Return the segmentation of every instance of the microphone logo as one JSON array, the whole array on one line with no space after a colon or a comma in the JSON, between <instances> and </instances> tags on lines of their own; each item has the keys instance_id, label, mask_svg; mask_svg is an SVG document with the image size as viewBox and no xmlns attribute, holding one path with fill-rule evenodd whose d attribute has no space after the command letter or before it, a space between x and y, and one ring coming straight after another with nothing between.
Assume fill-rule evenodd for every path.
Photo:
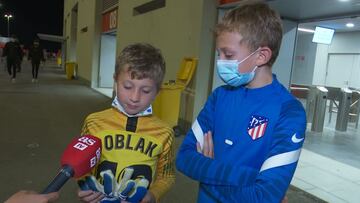
<instances>
[{"instance_id":1,"label":"microphone logo","mask_svg":"<svg viewBox=\"0 0 360 203\"><path fill-rule=\"evenodd\" d=\"M91 146L95 144L96 142L96 141L88 137L82 136L84 137L81 137L77 140Z\"/></svg>"},{"instance_id":2,"label":"microphone logo","mask_svg":"<svg viewBox=\"0 0 360 203\"><path fill-rule=\"evenodd\" d=\"M86 149L88 146L87 145L80 142L79 142L77 143L73 146L73 147L77 149L82 151Z\"/></svg>"},{"instance_id":3,"label":"microphone logo","mask_svg":"<svg viewBox=\"0 0 360 203\"><path fill-rule=\"evenodd\" d=\"M94 167L99 161L100 160L101 150L100 152L101 149L100 148L96 150L96 156L90 159L90 168Z\"/></svg>"},{"instance_id":4,"label":"microphone logo","mask_svg":"<svg viewBox=\"0 0 360 203\"><path fill-rule=\"evenodd\" d=\"M76 143L73 147L77 149L82 151L86 149L89 146L91 146L95 144L96 142L96 141L90 138L84 136L82 137L81 137L77 140L80 141Z\"/></svg>"}]
</instances>

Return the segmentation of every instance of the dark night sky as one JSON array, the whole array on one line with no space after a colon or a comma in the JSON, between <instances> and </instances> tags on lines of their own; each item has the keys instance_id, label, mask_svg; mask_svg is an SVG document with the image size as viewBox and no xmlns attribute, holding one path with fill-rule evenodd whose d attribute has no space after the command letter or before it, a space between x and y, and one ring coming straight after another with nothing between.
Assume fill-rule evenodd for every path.
<instances>
[{"instance_id":1,"label":"dark night sky","mask_svg":"<svg viewBox=\"0 0 360 203\"><path fill-rule=\"evenodd\" d=\"M30 46L37 33L40 33L56 35L62 35L63 29L63 14L64 0L0 0L2 6L0 9L0 35L7 37L7 18L4 17L4 15L10 13L15 17L10 18L10 34L15 34L19 38L20 42L26 47ZM40 41L43 47L54 51L61 47L60 43L56 43L45 41Z\"/></svg>"}]
</instances>

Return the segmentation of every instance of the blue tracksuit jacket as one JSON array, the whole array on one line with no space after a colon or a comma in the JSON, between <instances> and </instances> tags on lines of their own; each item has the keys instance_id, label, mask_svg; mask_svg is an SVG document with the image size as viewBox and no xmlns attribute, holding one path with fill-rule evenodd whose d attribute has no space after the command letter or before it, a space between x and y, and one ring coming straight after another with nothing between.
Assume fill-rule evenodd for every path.
<instances>
[{"instance_id":1,"label":"blue tracksuit jacket","mask_svg":"<svg viewBox=\"0 0 360 203\"><path fill-rule=\"evenodd\" d=\"M191 178L200 182L199 187L198 202L204 203L221 202L240 202L253 203L280 202L284 197L296 168L305 135L306 125L306 115L301 103L292 96L278 81L273 74L273 82L266 86L254 89L249 89L243 86L236 88L228 86L223 86L216 89L209 98L193 124L191 129L185 137L177 155L176 164L178 170ZM214 152L214 159L207 158L196 151L196 141L202 142L204 133L209 131L213 132Z\"/></svg>"}]
</instances>

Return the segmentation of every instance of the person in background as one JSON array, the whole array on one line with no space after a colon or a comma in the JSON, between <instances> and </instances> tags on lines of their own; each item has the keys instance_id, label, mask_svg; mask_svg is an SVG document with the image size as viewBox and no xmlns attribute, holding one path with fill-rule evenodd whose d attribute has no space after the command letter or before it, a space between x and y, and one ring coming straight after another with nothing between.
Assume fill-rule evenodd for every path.
<instances>
[{"instance_id":1,"label":"person in background","mask_svg":"<svg viewBox=\"0 0 360 203\"><path fill-rule=\"evenodd\" d=\"M3 66L5 73L7 70L7 68L5 62L2 57L0 57L0 66ZM4 56L3 55L3 50L5 45L4 43L4 46L1 47L0 45L0 56Z\"/></svg>"},{"instance_id":2,"label":"person in background","mask_svg":"<svg viewBox=\"0 0 360 203\"><path fill-rule=\"evenodd\" d=\"M8 200L5 201L5 203L46 203L55 202L59 197L59 193L57 192L46 194L37 194L36 192L32 191L27 191L21 190L23 191L20 191L11 196Z\"/></svg>"},{"instance_id":3,"label":"person in background","mask_svg":"<svg viewBox=\"0 0 360 203\"><path fill-rule=\"evenodd\" d=\"M227 84L214 90L184 139L180 147L176 161L177 169L189 177L199 182L198 202L213 203L217 202L258 203L278 203L287 201L285 195L295 171L305 137L306 123L306 115L302 105L278 80L272 72L272 67L278 55L282 38L282 23L279 15L266 4L258 2L253 4L249 2L237 7L225 14L222 20L216 27L216 45L218 56L216 65L218 75Z\"/></svg>"},{"instance_id":4,"label":"person in background","mask_svg":"<svg viewBox=\"0 0 360 203\"><path fill-rule=\"evenodd\" d=\"M33 44L30 48L28 54L28 60L31 60L32 68L32 81L33 83L38 81L38 74L40 63L41 61L45 61L45 60L42 48L41 48L39 39L35 39L33 42Z\"/></svg>"},{"instance_id":5,"label":"person in background","mask_svg":"<svg viewBox=\"0 0 360 203\"><path fill-rule=\"evenodd\" d=\"M11 77L11 82L13 82L13 84L16 80L16 74L18 67L21 62L23 55L23 53L21 49L20 44L18 41L16 36L14 35L13 34L9 42L6 43L4 48L2 56L7 58L6 63L7 61L7 68L8 72Z\"/></svg>"}]
</instances>

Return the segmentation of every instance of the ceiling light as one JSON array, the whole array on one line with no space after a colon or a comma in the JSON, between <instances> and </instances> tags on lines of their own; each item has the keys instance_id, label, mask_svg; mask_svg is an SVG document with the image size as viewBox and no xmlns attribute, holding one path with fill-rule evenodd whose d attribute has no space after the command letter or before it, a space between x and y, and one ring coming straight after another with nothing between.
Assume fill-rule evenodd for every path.
<instances>
[{"instance_id":1,"label":"ceiling light","mask_svg":"<svg viewBox=\"0 0 360 203\"><path fill-rule=\"evenodd\" d=\"M341 2L347 2L351 0L349 0L338 0Z\"/></svg>"},{"instance_id":2,"label":"ceiling light","mask_svg":"<svg viewBox=\"0 0 360 203\"><path fill-rule=\"evenodd\" d=\"M353 23L347 23L346 26L347 27L351 28L355 26L354 25Z\"/></svg>"},{"instance_id":3,"label":"ceiling light","mask_svg":"<svg viewBox=\"0 0 360 203\"><path fill-rule=\"evenodd\" d=\"M299 26L298 30L304 32L314 33L315 31L315 30L303 28L300 28Z\"/></svg>"}]
</instances>

